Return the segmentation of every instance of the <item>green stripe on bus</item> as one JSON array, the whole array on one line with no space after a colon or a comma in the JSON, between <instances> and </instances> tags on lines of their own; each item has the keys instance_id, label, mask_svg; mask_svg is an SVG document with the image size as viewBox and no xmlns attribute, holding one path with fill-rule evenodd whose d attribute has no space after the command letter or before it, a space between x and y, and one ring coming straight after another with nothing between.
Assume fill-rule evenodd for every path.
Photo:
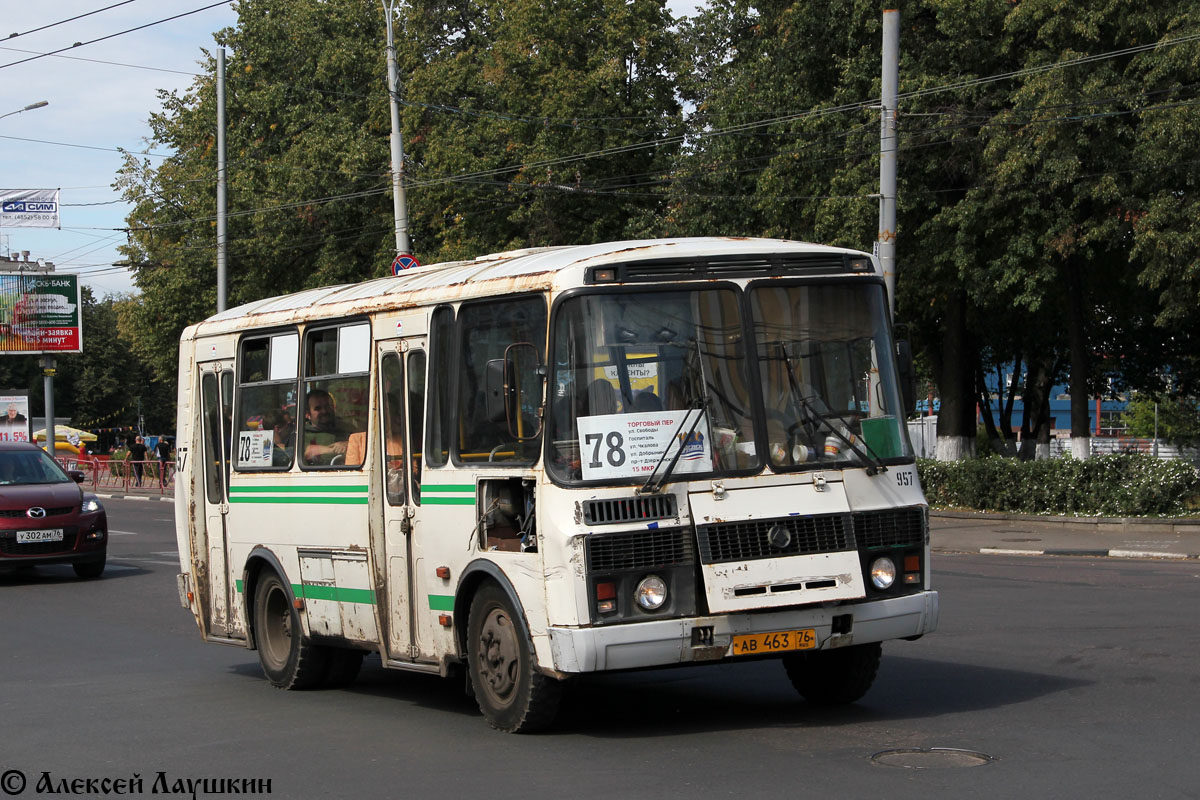
<instances>
[{"instance_id":1,"label":"green stripe on bus","mask_svg":"<svg viewBox=\"0 0 1200 800\"><path fill-rule=\"evenodd\" d=\"M374 590L364 589L357 589L334 586L292 584L293 593L298 598L375 605L376 597Z\"/></svg>"},{"instance_id":2,"label":"green stripe on bus","mask_svg":"<svg viewBox=\"0 0 1200 800\"><path fill-rule=\"evenodd\" d=\"M438 611L454 611L454 597L450 596L429 594L428 596L430 609Z\"/></svg>"},{"instance_id":3,"label":"green stripe on bus","mask_svg":"<svg viewBox=\"0 0 1200 800\"><path fill-rule=\"evenodd\" d=\"M475 505L475 497L428 497L422 493L421 500L422 505Z\"/></svg>"},{"instance_id":4,"label":"green stripe on bus","mask_svg":"<svg viewBox=\"0 0 1200 800\"><path fill-rule=\"evenodd\" d=\"M431 485L429 484L423 484L421 488L422 494L430 492L467 492L474 493L476 488L474 484Z\"/></svg>"},{"instance_id":5,"label":"green stripe on bus","mask_svg":"<svg viewBox=\"0 0 1200 800\"><path fill-rule=\"evenodd\" d=\"M248 497L234 497L229 498L230 503L289 504L328 504L341 505L345 504L356 505L365 505L369 502L367 496L355 497L289 497L285 496L275 497L262 496Z\"/></svg>"},{"instance_id":6,"label":"green stripe on bus","mask_svg":"<svg viewBox=\"0 0 1200 800\"><path fill-rule=\"evenodd\" d=\"M244 583L240 578L235 581L235 586L236 592L240 594L244 593Z\"/></svg>"},{"instance_id":7,"label":"green stripe on bus","mask_svg":"<svg viewBox=\"0 0 1200 800\"><path fill-rule=\"evenodd\" d=\"M368 491L368 485L341 485L295 485L245 486L230 486L229 490L230 494L241 493L364 493Z\"/></svg>"}]
</instances>

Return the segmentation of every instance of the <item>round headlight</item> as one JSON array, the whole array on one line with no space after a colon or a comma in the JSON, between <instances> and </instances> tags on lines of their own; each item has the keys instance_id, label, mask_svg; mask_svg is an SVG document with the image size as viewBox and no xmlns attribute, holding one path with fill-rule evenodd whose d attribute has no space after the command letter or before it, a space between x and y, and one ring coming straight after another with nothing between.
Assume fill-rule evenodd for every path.
<instances>
[{"instance_id":1,"label":"round headlight","mask_svg":"<svg viewBox=\"0 0 1200 800\"><path fill-rule=\"evenodd\" d=\"M896 573L896 568L894 563L889 557L879 557L871 564L871 579L872 583L877 589L885 590L891 587L895 581Z\"/></svg>"},{"instance_id":2,"label":"round headlight","mask_svg":"<svg viewBox=\"0 0 1200 800\"><path fill-rule=\"evenodd\" d=\"M663 606L667 597L667 587L665 581L656 575L651 575L642 579L637 586L634 593L634 598L637 604L645 610L654 611Z\"/></svg>"}]
</instances>

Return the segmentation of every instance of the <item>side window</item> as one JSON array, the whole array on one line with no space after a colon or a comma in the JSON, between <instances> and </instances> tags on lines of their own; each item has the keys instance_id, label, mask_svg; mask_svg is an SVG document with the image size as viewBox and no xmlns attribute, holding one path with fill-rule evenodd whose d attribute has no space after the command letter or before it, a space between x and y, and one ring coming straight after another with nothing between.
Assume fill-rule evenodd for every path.
<instances>
[{"instance_id":1,"label":"side window","mask_svg":"<svg viewBox=\"0 0 1200 800\"><path fill-rule=\"evenodd\" d=\"M381 363L381 440L384 444L383 460L386 498L390 505L404 505L406 496L405 488L406 478L404 447L404 384L400 357L394 353L386 353Z\"/></svg>"},{"instance_id":2,"label":"side window","mask_svg":"<svg viewBox=\"0 0 1200 800\"><path fill-rule=\"evenodd\" d=\"M242 341L237 380L238 398L237 424L234 434L234 462L237 470L288 469L294 463L297 411L298 346L299 338L295 331L266 336L248 337Z\"/></svg>"},{"instance_id":3,"label":"side window","mask_svg":"<svg viewBox=\"0 0 1200 800\"><path fill-rule=\"evenodd\" d=\"M531 345L537 354L545 353L546 308L542 297L464 304L459 313L460 351L458 378L458 408L460 432L456 455L464 463L531 463L537 459L539 440L527 437L539 427L537 397L531 392L522 394L522 404L510 421L502 411L498 417L488 409L489 368L493 384L497 381L496 366L502 366L509 347L515 344Z\"/></svg>"},{"instance_id":4,"label":"side window","mask_svg":"<svg viewBox=\"0 0 1200 800\"><path fill-rule=\"evenodd\" d=\"M409 461L411 465L412 496L416 504L420 506L420 491L422 444L422 423L425 398L426 354L421 350L415 350L408 356L408 385L411 453Z\"/></svg>"},{"instance_id":5,"label":"side window","mask_svg":"<svg viewBox=\"0 0 1200 800\"><path fill-rule=\"evenodd\" d=\"M369 401L369 369L371 354L370 326L365 322L309 330L305 334L303 396L300 407L304 414L300 441L301 463L304 467L333 468L360 467L364 461Z\"/></svg>"},{"instance_id":6,"label":"side window","mask_svg":"<svg viewBox=\"0 0 1200 800\"><path fill-rule=\"evenodd\" d=\"M452 409L450 398L452 367L452 354L453 310L447 307L435 309L431 322L430 343L431 394L429 401L429 411L426 462L431 467L444 466L448 460L452 429Z\"/></svg>"}]
</instances>

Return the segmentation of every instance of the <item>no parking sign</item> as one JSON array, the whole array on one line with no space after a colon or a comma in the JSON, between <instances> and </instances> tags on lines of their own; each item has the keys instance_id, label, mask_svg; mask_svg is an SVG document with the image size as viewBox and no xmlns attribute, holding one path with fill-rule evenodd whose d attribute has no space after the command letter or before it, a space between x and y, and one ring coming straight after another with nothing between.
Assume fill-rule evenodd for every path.
<instances>
[{"instance_id":1,"label":"no parking sign","mask_svg":"<svg viewBox=\"0 0 1200 800\"><path fill-rule=\"evenodd\" d=\"M421 266L414 256L407 254L401 254L396 257L392 264L392 269L393 275L399 275L401 271Z\"/></svg>"}]
</instances>

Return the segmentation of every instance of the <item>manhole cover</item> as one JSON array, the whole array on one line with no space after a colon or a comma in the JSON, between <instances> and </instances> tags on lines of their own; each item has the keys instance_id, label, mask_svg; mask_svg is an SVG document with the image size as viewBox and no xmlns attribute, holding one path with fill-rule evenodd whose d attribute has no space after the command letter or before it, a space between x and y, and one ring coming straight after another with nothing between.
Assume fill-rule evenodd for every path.
<instances>
[{"instance_id":1,"label":"manhole cover","mask_svg":"<svg viewBox=\"0 0 1200 800\"><path fill-rule=\"evenodd\" d=\"M993 761L992 756L976 751L953 748L901 748L881 751L871 755L871 761L879 765L915 769L928 769L970 767L985 765Z\"/></svg>"}]
</instances>

